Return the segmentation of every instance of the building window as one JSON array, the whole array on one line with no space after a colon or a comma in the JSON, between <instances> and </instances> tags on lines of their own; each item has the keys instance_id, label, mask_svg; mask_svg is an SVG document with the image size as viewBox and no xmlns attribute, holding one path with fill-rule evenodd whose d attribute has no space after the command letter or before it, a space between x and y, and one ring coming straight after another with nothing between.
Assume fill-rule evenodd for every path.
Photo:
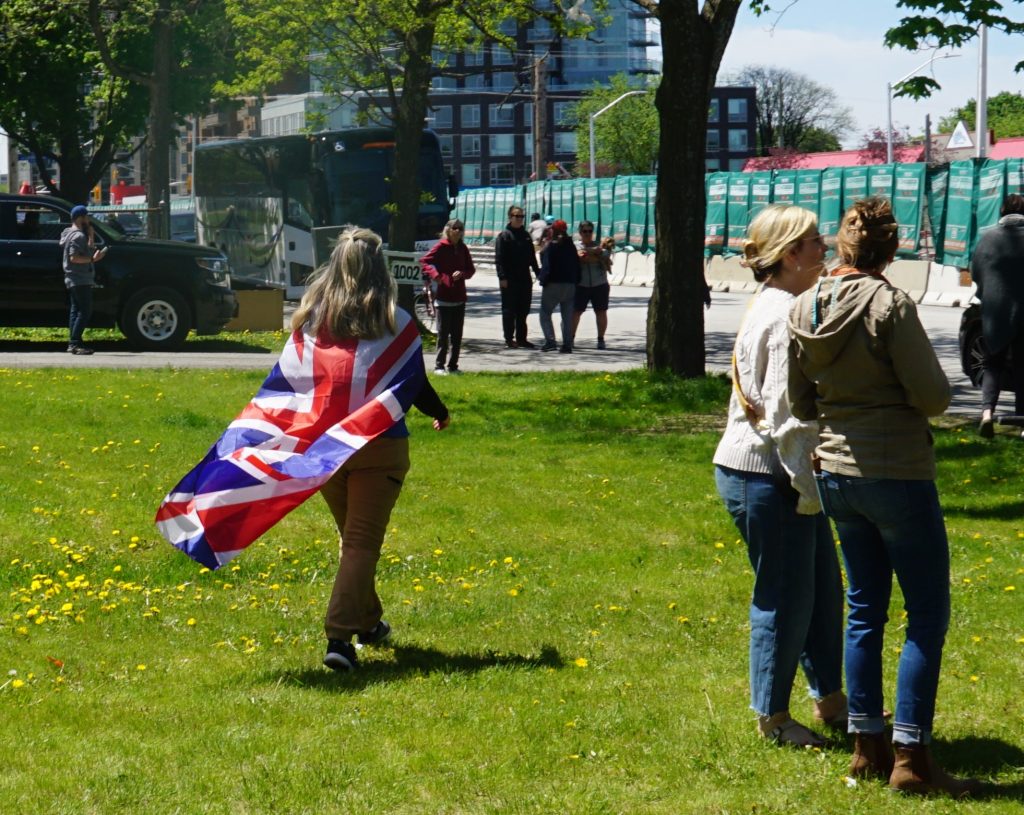
<instances>
[{"instance_id":1,"label":"building window","mask_svg":"<svg viewBox=\"0 0 1024 815\"><path fill-rule=\"evenodd\" d=\"M747 99L744 98L728 99L728 122L745 122L748 120Z\"/></svg>"},{"instance_id":2,"label":"building window","mask_svg":"<svg viewBox=\"0 0 1024 815\"><path fill-rule=\"evenodd\" d=\"M489 155L493 157L496 156L515 156L515 138L513 134L489 135Z\"/></svg>"},{"instance_id":3,"label":"building window","mask_svg":"<svg viewBox=\"0 0 1024 815\"><path fill-rule=\"evenodd\" d=\"M510 127L514 125L514 108L508 105L489 105L489 123L491 127Z\"/></svg>"},{"instance_id":4,"label":"building window","mask_svg":"<svg viewBox=\"0 0 1024 815\"><path fill-rule=\"evenodd\" d=\"M486 87L486 78L484 74L471 74L473 75L466 76L464 80L464 87L468 89L482 89Z\"/></svg>"},{"instance_id":5,"label":"building window","mask_svg":"<svg viewBox=\"0 0 1024 815\"><path fill-rule=\"evenodd\" d=\"M746 129L731 128L728 132L728 150L735 152L744 151L748 150L748 133Z\"/></svg>"},{"instance_id":6,"label":"building window","mask_svg":"<svg viewBox=\"0 0 1024 815\"><path fill-rule=\"evenodd\" d=\"M515 167L513 163L497 163L491 165L489 176L491 185L510 185L514 183L514 171Z\"/></svg>"},{"instance_id":7,"label":"building window","mask_svg":"<svg viewBox=\"0 0 1024 815\"><path fill-rule=\"evenodd\" d=\"M480 105L461 105L460 114L462 128L479 128L481 119L480 112Z\"/></svg>"},{"instance_id":8,"label":"building window","mask_svg":"<svg viewBox=\"0 0 1024 815\"><path fill-rule=\"evenodd\" d=\"M576 102L559 101L553 103L553 124L561 126L571 126L575 124L575 110Z\"/></svg>"},{"instance_id":9,"label":"building window","mask_svg":"<svg viewBox=\"0 0 1024 815\"><path fill-rule=\"evenodd\" d=\"M461 169L462 179L462 184L467 187L480 185L480 164L463 164Z\"/></svg>"},{"instance_id":10,"label":"building window","mask_svg":"<svg viewBox=\"0 0 1024 815\"><path fill-rule=\"evenodd\" d=\"M720 163L718 159L706 159L705 163L706 171L709 172L713 172L718 171L720 167Z\"/></svg>"},{"instance_id":11,"label":"building window","mask_svg":"<svg viewBox=\"0 0 1024 815\"><path fill-rule=\"evenodd\" d=\"M481 137L478 135L463 135L461 138L461 157L476 157L481 155Z\"/></svg>"},{"instance_id":12,"label":"building window","mask_svg":"<svg viewBox=\"0 0 1024 815\"><path fill-rule=\"evenodd\" d=\"M499 45L493 45L491 52L491 60L493 65L510 65L514 62L512 54L505 48Z\"/></svg>"},{"instance_id":13,"label":"building window","mask_svg":"<svg viewBox=\"0 0 1024 815\"><path fill-rule=\"evenodd\" d=\"M433 90L452 90L457 88L457 82L454 77L446 76L436 76L432 79L431 86Z\"/></svg>"},{"instance_id":14,"label":"building window","mask_svg":"<svg viewBox=\"0 0 1024 815\"><path fill-rule=\"evenodd\" d=\"M479 66L484 65L484 50L464 51L464 65L468 67Z\"/></svg>"},{"instance_id":15,"label":"building window","mask_svg":"<svg viewBox=\"0 0 1024 815\"><path fill-rule=\"evenodd\" d=\"M708 129L707 134L706 151L717 151L721 149L720 131L717 129Z\"/></svg>"},{"instance_id":16,"label":"building window","mask_svg":"<svg viewBox=\"0 0 1024 815\"><path fill-rule=\"evenodd\" d=\"M507 90L512 90L515 86L515 75L511 72L496 72L491 75L491 84L494 89Z\"/></svg>"},{"instance_id":17,"label":"building window","mask_svg":"<svg viewBox=\"0 0 1024 815\"><path fill-rule=\"evenodd\" d=\"M566 153L575 155L577 148L577 134L574 132L556 132L554 135L554 149L556 154L562 154Z\"/></svg>"},{"instance_id":18,"label":"building window","mask_svg":"<svg viewBox=\"0 0 1024 815\"><path fill-rule=\"evenodd\" d=\"M529 42L548 42L552 40L553 36L553 31L551 25L547 20L541 19L536 19L532 24L532 30L529 36Z\"/></svg>"},{"instance_id":19,"label":"building window","mask_svg":"<svg viewBox=\"0 0 1024 815\"><path fill-rule=\"evenodd\" d=\"M710 101L708 117L708 123L717 123L719 120L719 99L715 98Z\"/></svg>"},{"instance_id":20,"label":"building window","mask_svg":"<svg viewBox=\"0 0 1024 815\"><path fill-rule=\"evenodd\" d=\"M449 134L437 136L442 156L448 158L452 157L453 153L453 136Z\"/></svg>"},{"instance_id":21,"label":"building window","mask_svg":"<svg viewBox=\"0 0 1024 815\"><path fill-rule=\"evenodd\" d=\"M744 158L736 159L734 158L729 160L729 167L730 171L735 172L742 172L748 160Z\"/></svg>"},{"instance_id":22,"label":"building window","mask_svg":"<svg viewBox=\"0 0 1024 815\"><path fill-rule=\"evenodd\" d=\"M428 120L432 128L439 129L452 129L452 107L448 105L436 107L431 113Z\"/></svg>"}]
</instances>

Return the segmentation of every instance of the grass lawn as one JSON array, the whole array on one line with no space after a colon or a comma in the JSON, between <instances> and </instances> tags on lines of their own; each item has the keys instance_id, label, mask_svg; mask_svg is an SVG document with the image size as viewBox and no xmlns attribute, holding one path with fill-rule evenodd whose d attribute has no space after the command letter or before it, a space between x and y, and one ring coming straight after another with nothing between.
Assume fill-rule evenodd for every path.
<instances>
[{"instance_id":1,"label":"grass lawn","mask_svg":"<svg viewBox=\"0 0 1024 815\"><path fill-rule=\"evenodd\" d=\"M723 378L684 383L649 379L646 374L477 374L436 381L454 416L450 430L436 434L422 415L411 417L413 467L392 519L378 576L394 646L361 651L359 672L341 677L322 668L322 618L336 564L337 536L323 501L314 497L221 571L206 572L160 539L151 520L162 496L199 459L262 381L263 372L0 370L0 420L7 429L0 443L0 751L0 813L562 813L1019 812L1024 791L1024 612L1024 444L1008 435L986 443L952 420L935 429L942 493L952 552L953 610L938 704L936 754L951 771L975 773L1000 786L989 800L965 803L898 797L874 782L847 787L848 743L839 734L821 751L780 750L757 738L747 704L747 607L751 578L746 554L714 490L710 463L729 391ZM889 704L903 622L899 596L893 600L886 666ZM798 687L791 709L809 721L811 705Z\"/></svg>"}]
</instances>

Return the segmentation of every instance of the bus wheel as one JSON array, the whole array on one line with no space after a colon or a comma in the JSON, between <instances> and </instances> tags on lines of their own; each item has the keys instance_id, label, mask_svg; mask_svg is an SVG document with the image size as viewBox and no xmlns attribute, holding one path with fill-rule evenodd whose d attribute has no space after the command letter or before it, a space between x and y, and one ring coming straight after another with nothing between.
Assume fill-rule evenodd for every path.
<instances>
[{"instance_id":1,"label":"bus wheel","mask_svg":"<svg viewBox=\"0 0 1024 815\"><path fill-rule=\"evenodd\" d=\"M191 328L192 317L188 305L182 296L172 289L160 287L141 289L129 298L123 308L119 325L130 346L140 350L168 350L180 348Z\"/></svg>"}]
</instances>

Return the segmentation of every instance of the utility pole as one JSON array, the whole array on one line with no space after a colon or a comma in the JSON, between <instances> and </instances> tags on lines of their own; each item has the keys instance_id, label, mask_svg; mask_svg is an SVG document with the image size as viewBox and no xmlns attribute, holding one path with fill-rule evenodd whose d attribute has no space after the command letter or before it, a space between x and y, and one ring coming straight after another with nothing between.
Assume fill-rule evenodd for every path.
<instances>
[{"instance_id":1,"label":"utility pole","mask_svg":"<svg viewBox=\"0 0 1024 815\"><path fill-rule=\"evenodd\" d=\"M535 180L539 181L546 178L547 153L546 148L547 117L546 104L546 61L549 54L545 53L534 62L533 91L533 154L534 176Z\"/></svg>"},{"instance_id":2,"label":"utility pole","mask_svg":"<svg viewBox=\"0 0 1024 815\"><path fill-rule=\"evenodd\" d=\"M931 128L930 115L926 113L925 120L925 136L924 154L923 158L926 165L930 165L931 161Z\"/></svg>"}]
</instances>

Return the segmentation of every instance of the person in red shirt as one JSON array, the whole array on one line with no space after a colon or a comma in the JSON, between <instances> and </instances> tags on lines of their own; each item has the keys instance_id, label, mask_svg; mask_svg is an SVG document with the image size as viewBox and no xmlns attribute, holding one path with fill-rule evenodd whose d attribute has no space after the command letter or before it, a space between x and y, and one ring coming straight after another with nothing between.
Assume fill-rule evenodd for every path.
<instances>
[{"instance_id":1,"label":"person in red shirt","mask_svg":"<svg viewBox=\"0 0 1024 815\"><path fill-rule=\"evenodd\" d=\"M459 360L467 297L465 281L474 275L475 269L469 249L463 241L464 225L461 220L453 219L446 224L442 237L420 260L424 273L431 281L438 315L437 350L434 373L440 375L460 373Z\"/></svg>"}]
</instances>

